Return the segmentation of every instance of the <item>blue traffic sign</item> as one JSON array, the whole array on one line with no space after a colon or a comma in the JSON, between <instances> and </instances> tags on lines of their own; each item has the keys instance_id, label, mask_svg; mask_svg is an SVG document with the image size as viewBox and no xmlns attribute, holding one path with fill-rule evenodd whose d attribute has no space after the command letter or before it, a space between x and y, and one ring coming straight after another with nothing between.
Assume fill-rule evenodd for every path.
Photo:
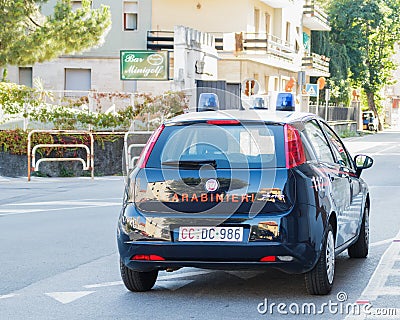
<instances>
[{"instance_id":1,"label":"blue traffic sign","mask_svg":"<svg viewBox=\"0 0 400 320\"><path fill-rule=\"evenodd\" d=\"M318 96L318 85L316 84L306 84L306 91L309 96L316 97Z\"/></svg>"}]
</instances>

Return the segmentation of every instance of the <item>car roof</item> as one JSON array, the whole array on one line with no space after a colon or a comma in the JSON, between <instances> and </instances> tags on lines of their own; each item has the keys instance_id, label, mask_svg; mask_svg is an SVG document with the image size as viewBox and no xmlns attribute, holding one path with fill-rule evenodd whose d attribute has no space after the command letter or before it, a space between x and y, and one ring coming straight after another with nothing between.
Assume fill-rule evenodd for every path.
<instances>
[{"instance_id":1,"label":"car roof","mask_svg":"<svg viewBox=\"0 0 400 320\"><path fill-rule=\"evenodd\" d=\"M220 110L218 111L191 112L173 118L167 121L166 124L175 124L185 122L198 122L210 120L229 120L233 119L241 121L257 121L273 123L283 123L281 124L303 121L310 118L317 118L315 114L299 112L289 111L256 110Z\"/></svg>"}]
</instances>

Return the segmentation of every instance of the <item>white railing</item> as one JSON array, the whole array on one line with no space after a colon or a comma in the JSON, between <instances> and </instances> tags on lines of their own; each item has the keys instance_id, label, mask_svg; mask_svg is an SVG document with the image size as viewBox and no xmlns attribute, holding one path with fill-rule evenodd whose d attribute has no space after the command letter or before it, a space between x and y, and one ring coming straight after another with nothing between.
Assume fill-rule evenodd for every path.
<instances>
[{"instance_id":1,"label":"white railing","mask_svg":"<svg viewBox=\"0 0 400 320\"><path fill-rule=\"evenodd\" d=\"M93 133L88 131L70 130L32 130L28 135L27 153L28 157L28 181L32 180L31 179L31 171L38 171L40 163L45 162L55 162L76 161L81 162L83 166L83 170L91 170L91 179L94 179L94 144ZM31 148L32 144L32 135L36 133L41 133L53 135L86 135L90 137L90 148L84 144L79 143L73 144L61 144L57 143L51 144L38 144ZM82 158L76 157L59 157L41 158L36 163L36 151L40 148L83 148L86 152L87 156L86 161Z\"/></svg>"}]
</instances>

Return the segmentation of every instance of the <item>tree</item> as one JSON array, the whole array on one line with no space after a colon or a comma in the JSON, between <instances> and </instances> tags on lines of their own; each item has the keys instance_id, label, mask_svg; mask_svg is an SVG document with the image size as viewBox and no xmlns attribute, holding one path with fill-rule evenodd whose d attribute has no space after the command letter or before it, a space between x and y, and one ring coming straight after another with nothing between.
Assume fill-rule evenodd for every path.
<instances>
[{"instance_id":1,"label":"tree","mask_svg":"<svg viewBox=\"0 0 400 320\"><path fill-rule=\"evenodd\" d=\"M91 0L82 0L82 7L72 11L71 0L58 0L54 8L53 14L49 16L43 16L40 11L42 4L49 0L0 0L0 68L4 68L8 65L17 65L22 66L50 60L64 54L71 54L92 48L102 42L111 24L111 17L109 8L102 5L99 9L91 9Z\"/></svg>"},{"instance_id":2,"label":"tree","mask_svg":"<svg viewBox=\"0 0 400 320\"><path fill-rule=\"evenodd\" d=\"M342 44L337 43L335 39L335 34L331 32L317 31L312 31L311 44L311 51L331 58L330 63L330 73L331 75L328 81L331 91L331 100L339 105L341 104L348 105L350 100L350 93L349 72L350 64L346 46Z\"/></svg>"},{"instance_id":3,"label":"tree","mask_svg":"<svg viewBox=\"0 0 400 320\"><path fill-rule=\"evenodd\" d=\"M378 111L379 101L380 100L379 93L385 85L390 84L392 73L396 66L392 61L392 57L394 53L394 44L400 40L400 22L398 18L397 12L400 7L400 0L337 0L331 2L329 8L329 13L332 29L336 43L341 44L346 46L347 53L349 60L351 81L354 85L362 87L367 97L368 105L369 109L372 110L379 121L379 129L382 130L382 123L379 117Z\"/></svg>"}]
</instances>

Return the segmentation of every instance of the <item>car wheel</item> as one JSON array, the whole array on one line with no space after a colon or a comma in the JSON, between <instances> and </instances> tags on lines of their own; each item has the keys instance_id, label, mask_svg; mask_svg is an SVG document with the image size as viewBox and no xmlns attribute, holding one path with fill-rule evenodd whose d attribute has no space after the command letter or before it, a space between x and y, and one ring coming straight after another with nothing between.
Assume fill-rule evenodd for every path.
<instances>
[{"instance_id":1,"label":"car wheel","mask_svg":"<svg viewBox=\"0 0 400 320\"><path fill-rule=\"evenodd\" d=\"M369 240L369 208L367 204L366 204L362 221L360 232L357 241L348 248L348 253L351 258L366 258L368 254Z\"/></svg>"},{"instance_id":2,"label":"car wheel","mask_svg":"<svg viewBox=\"0 0 400 320\"><path fill-rule=\"evenodd\" d=\"M141 272L132 270L125 266L120 259L120 271L123 282L127 289L133 292L140 292L149 291L154 285L156 281L158 274L157 270L146 272Z\"/></svg>"},{"instance_id":3,"label":"car wheel","mask_svg":"<svg viewBox=\"0 0 400 320\"><path fill-rule=\"evenodd\" d=\"M335 241L332 227L333 226L329 225L325 236L323 245L320 256L317 263L313 269L305 274L305 278L306 286L308 293L314 295L324 295L328 294L331 290L333 285L335 268Z\"/></svg>"}]
</instances>

